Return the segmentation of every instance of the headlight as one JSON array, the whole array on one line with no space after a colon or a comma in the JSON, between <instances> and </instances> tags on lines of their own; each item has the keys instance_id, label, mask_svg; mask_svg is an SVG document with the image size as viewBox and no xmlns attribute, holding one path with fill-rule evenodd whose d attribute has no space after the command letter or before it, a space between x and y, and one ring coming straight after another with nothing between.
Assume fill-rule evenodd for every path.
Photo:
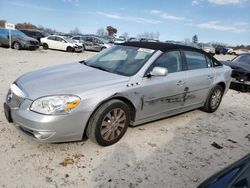
<instances>
[{"instance_id":1,"label":"headlight","mask_svg":"<svg viewBox=\"0 0 250 188\"><path fill-rule=\"evenodd\" d=\"M66 114L72 111L72 109L73 109L79 105L80 101L81 101L79 97L71 95L61 95L57 96L49 96L40 98L34 101L31 105L30 110L36 112L43 114L49 115Z\"/></svg>"}]
</instances>

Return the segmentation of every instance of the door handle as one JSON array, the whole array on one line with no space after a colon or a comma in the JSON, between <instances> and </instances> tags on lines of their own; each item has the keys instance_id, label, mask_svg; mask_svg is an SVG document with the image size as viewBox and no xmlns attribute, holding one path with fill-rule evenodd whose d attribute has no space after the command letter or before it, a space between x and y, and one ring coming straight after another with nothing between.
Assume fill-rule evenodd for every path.
<instances>
[{"instance_id":1,"label":"door handle","mask_svg":"<svg viewBox=\"0 0 250 188\"><path fill-rule=\"evenodd\" d=\"M183 86L185 83L186 82L179 80L181 81L178 81L177 85L179 86Z\"/></svg>"}]
</instances>

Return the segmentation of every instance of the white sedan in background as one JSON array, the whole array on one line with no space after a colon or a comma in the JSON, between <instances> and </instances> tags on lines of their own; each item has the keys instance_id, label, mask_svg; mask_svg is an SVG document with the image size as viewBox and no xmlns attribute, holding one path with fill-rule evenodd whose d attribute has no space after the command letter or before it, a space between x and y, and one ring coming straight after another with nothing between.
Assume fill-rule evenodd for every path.
<instances>
[{"instance_id":1,"label":"white sedan in background","mask_svg":"<svg viewBox=\"0 0 250 188\"><path fill-rule=\"evenodd\" d=\"M250 51L246 49L239 49L235 50L231 49L230 50L229 49L227 53L233 55L239 55L243 54L250 53Z\"/></svg>"},{"instance_id":2,"label":"white sedan in background","mask_svg":"<svg viewBox=\"0 0 250 188\"><path fill-rule=\"evenodd\" d=\"M82 44L75 41L67 37L63 36L49 35L51 36L49 36L42 38L41 37L41 42L44 49L53 49L66 51L71 52L75 52L73 51L79 52L83 51L83 47Z\"/></svg>"}]
</instances>

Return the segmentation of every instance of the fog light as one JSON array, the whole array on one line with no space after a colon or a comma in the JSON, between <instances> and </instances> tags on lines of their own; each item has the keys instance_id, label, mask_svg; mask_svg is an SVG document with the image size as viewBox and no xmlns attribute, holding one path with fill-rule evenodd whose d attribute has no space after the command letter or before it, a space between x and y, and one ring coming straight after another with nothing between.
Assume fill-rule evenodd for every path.
<instances>
[{"instance_id":1,"label":"fog light","mask_svg":"<svg viewBox=\"0 0 250 188\"><path fill-rule=\"evenodd\" d=\"M39 131L41 132L37 131L33 131L35 132L33 133L35 138L40 139L38 140L42 140L47 139L55 134L55 132L49 132Z\"/></svg>"}]
</instances>

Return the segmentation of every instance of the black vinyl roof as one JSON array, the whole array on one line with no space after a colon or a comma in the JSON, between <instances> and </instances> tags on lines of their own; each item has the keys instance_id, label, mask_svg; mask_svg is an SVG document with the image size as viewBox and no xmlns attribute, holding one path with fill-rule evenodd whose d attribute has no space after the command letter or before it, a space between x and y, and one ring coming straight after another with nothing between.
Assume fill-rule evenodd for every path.
<instances>
[{"instance_id":1,"label":"black vinyl roof","mask_svg":"<svg viewBox=\"0 0 250 188\"><path fill-rule=\"evenodd\" d=\"M146 48L155 50L159 50L163 52L176 49L185 49L195 51L202 52L203 54L203 51L199 49L189 46L182 45L169 43L157 42L126 42L119 45L130 46L142 48Z\"/></svg>"}]
</instances>

